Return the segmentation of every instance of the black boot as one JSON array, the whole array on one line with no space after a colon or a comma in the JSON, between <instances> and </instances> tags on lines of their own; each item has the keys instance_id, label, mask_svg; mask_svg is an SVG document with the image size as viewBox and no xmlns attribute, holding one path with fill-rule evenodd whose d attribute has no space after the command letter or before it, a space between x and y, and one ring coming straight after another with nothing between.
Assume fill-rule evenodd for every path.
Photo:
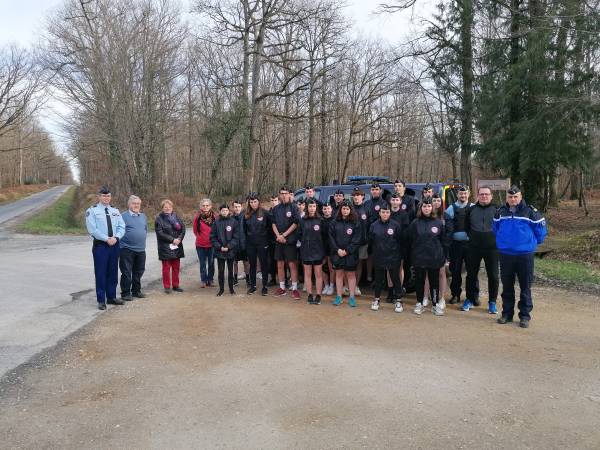
<instances>
[{"instance_id":1,"label":"black boot","mask_svg":"<svg viewBox=\"0 0 600 450\"><path fill-rule=\"evenodd\" d=\"M218 297L223 295L224 291L224 289L222 288L220 288L216 295L217 297L218 295Z\"/></svg>"}]
</instances>

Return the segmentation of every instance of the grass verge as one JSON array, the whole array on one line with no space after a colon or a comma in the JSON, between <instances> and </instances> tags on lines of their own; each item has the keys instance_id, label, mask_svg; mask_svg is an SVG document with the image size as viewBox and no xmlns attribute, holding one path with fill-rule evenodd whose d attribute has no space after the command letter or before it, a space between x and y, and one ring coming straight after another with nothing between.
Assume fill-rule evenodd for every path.
<instances>
[{"instance_id":1,"label":"grass verge","mask_svg":"<svg viewBox=\"0 0 600 450\"><path fill-rule=\"evenodd\" d=\"M76 187L71 187L51 206L30 218L19 227L19 231L34 234L85 234L85 227L74 218L73 209L77 191Z\"/></svg>"},{"instance_id":2,"label":"grass verge","mask_svg":"<svg viewBox=\"0 0 600 450\"><path fill-rule=\"evenodd\" d=\"M558 281L576 285L581 284L589 284L600 285L600 273L589 267L583 264L576 262L563 261L544 258L545 259L536 259L535 264L535 270L547 278Z\"/></svg>"},{"instance_id":3,"label":"grass verge","mask_svg":"<svg viewBox=\"0 0 600 450\"><path fill-rule=\"evenodd\" d=\"M38 184L36 185L29 185L17 186L5 188L0 189L0 205L13 202L37 193L48 189L56 185Z\"/></svg>"}]
</instances>

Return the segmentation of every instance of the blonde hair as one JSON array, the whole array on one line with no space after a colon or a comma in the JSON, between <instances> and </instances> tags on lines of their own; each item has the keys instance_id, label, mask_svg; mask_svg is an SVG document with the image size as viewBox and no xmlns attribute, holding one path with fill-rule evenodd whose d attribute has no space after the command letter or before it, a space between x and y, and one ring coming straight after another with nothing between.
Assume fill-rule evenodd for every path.
<instances>
[{"instance_id":1,"label":"blonde hair","mask_svg":"<svg viewBox=\"0 0 600 450\"><path fill-rule=\"evenodd\" d=\"M164 208L165 205L168 204L172 207L173 207L173 202L169 199L165 199L161 201L160 205L161 209Z\"/></svg>"}]
</instances>

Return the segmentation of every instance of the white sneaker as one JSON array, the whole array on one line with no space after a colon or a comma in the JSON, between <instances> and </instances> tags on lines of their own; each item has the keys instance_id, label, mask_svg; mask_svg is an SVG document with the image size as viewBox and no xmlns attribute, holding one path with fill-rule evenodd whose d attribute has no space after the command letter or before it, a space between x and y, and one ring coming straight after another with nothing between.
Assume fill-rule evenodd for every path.
<instances>
[{"instance_id":1,"label":"white sneaker","mask_svg":"<svg viewBox=\"0 0 600 450\"><path fill-rule=\"evenodd\" d=\"M262 272L258 272L256 276L257 279L262 280Z\"/></svg>"},{"instance_id":2,"label":"white sneaker","mask_svg":"<svg viewBox=\"0 0 600 450\"><path fill-rule=\"evenodd\" d=\"M395 305L395 311L396 313L400 313L403 312L403 307L402 302L398 301L397 301Z\"/></svg>"},{"instance_id":3,"label":"white sneaker","mask_svg":"<svg viewBox=\"0 0 600 450\"><path fill-rule=\"evenodd\" d=\"M414 309L414 313L418 315L420 315L423 313L424 307L422 303L417 303Z\"/></svg>"},{"instance_id":4,"label":"white sneaker","mask_svg":"<svg viewBox=\"0 0 600 450\"><path fill-rule=\"evenodd\" d=\"M348 287L344 287L343 290L343 295L347 296L349 295L349 291Z\"/></svg>"},{"instance_id":5,"label":"white sneaker","mask_svg":"<svg viewBox=\"0 0 600 450\"><path fill-rule=\"evenodd\" d=\"M429 299L428 297L424 297L423 300L422 305L423 303L423 307L425 307L429 305Z\"/></svg>"},{"instance_id":6,"label":"white sneaker","mask_svg":"<svg viewBox=\"0 0 600 450\"><path fill-rule=\"evenodd\" d=\"M373 300L373 301L371 305L371 310L376 311L379 309L379 300Z\"/></svg>"},{"instance_id":7,"label":"white sneaker","mask_svg":"<svg viewBox=\"0 0 600 450\"><path fill-rule=\"evenodd\" d=\"M355 289L355 296L361 296L362 294L358 286Z\"/></svg>"},{"instance_id":8,"label":"white sneaker","mask_svg":"<svg viewBox=\"0 0 600 450\"><path fill-rule=\"evenodd\" d=\"M438 302L432 309L432 313L437 316L443 316L444 314L444 308Z\"/></svg>"},{"instance_id":9,"label":"white sneaker","mask_svg":"<svg viewBox=\"0 0 600 450\"><path fill-rule=\"evenodd\" d=\"M437 305L444 311L446 307L446 303L444 299L443 298L439 300L438 299Z\"/></svg>"},{"instance_id":10,"label":"white sneaker","mask_svg":"<svg viewBox=\"0 0 600 450\"><path fill-rule=\"evenodd\" d=\"M246 278L246 275L243 271L242 273L238 273L237 278L238 280L242 280Z\"/></svg>"}]
</instances>

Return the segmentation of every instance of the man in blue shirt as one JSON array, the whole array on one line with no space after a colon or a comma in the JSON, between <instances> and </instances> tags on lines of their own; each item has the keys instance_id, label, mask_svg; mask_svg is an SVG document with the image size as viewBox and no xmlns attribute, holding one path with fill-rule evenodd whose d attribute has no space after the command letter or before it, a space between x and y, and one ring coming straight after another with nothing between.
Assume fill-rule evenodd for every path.
<instances>
[{"instance_id":1,"label":"man in blue shirt","mask_svg":"<svg viewBox=\"0 0 600 450\"><path fill-rule=\"evenodd\" d=\"M145 250L148 225L147 217L141 210L141 199L137 196L131 195L128 200L128 210L121 215L126 227L125 235L120 242L120 251L119 266L121 273L120 283L121 293L121 298L126 301L130 301L134 298L146 298L141 289L141 278L145 270L146 253Z\"/></svg>"},{"instance_id":2,"label":"man in blue shirt","mask_svg":"<svg viewBox=\"0 0 600 450\"><path fill-rule=\"evenodd\" d=\"M534 253L538 244L543 242L547 233L546 222L537 209L525 203L520 188L513 186L507 191L506 204L499 208L494 218L493 229L499 254L501 278L503 289L501 296L503 301L502 317L497 320L501 325L513 321L515 298L515 277L518 278L520 288L519 315L521 328L528 328L531 317L531 312L533 305L530 287L533 279L534 267Z\"/></svg>"},{"instance_id":3,"label":"man in blue shirt","mask_svg":"<svg viewBox=\"0 0 600 450\"><path fill-rule=\"evenodd\" d=\"M111 195L109 188L103 185L98 192L98 203L86 210L86 223L87 231L93 239L92 255L93 254L98 307L101 311L106 309L106 303L122 305L123 301L116 298L116 288L118 280L119 241L125 234L125 224L118 209L114 208L110 205Z\"/></svg>"}]
</instances>

